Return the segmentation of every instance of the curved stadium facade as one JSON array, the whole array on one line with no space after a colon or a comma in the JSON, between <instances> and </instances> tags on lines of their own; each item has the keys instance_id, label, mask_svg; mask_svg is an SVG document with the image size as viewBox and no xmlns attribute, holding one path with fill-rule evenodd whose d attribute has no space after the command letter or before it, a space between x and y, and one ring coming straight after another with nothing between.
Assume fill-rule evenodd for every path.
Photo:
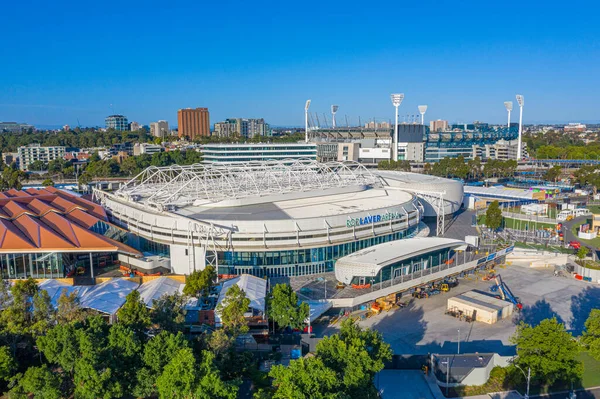
<instances>
[{"instance_id":1,"label":"curved stadium facade","mask_svg":"<svg viewBox=\"0 0 600 399\"><path fill-rule=\"evenodd\" d=\"M237 164L221 164L160 167L150 167L113 193L97 190L93 193L105 208L112 222L130 231L137 242L128 243L146 253L170 257L171 272L188 274L209 264L217 265L219 274L251 274L257 276L295 276L333 271L336 259L373 245L414 236L423 228L424 202L415 193L403 188L401 183L390 184L391 175L384 179L356 163L321 163L305 160L291 162L287 160ZM451 210L462 201L462 184L445 179L438 182L460 187L444 199ZM409 178L410 185L414 188L415 180Z\"/></svg>"}]
</instances>

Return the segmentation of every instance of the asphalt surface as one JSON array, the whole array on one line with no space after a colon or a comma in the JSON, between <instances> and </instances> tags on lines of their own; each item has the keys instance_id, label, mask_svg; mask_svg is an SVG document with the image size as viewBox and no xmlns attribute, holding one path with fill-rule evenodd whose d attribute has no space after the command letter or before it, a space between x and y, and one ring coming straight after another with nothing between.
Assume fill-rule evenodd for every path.
<instances>
[{"instance_id":1,"label":"asphalt surface","mask_svg":"<svg viewBox=\"0 0 600 399\"><path fill-rule=\"evenodd\" d=\"M596 259L600 258L599 248L594 247L591 245L586 245L585 242L580 239L572 233L572 227L579 222L583 222L587 220L587 216L582 216L573 219L569 221L562 222L563 226L563 230L564 240L565 243L569 243L571 241L579 241L582 245L587 247L591 252L595 252L596 256L595 257Z\"/></svg>"}]
</instances>

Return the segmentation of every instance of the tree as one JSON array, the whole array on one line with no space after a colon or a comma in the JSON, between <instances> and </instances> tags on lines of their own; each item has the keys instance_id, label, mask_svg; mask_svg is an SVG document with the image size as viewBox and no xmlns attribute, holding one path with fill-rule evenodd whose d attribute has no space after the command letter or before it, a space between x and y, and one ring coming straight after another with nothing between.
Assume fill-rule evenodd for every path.
<instances>
[{"instance_id":1,"label":"tree","mask_svg":"<svg viewBox=\"0 0 600 399\"><path fill-rule=\"evenodd\" d=\"M551 168L547 170L544 176L544 179L548 181L556 181L560 176L562 172L562 170L560 166L556 165Z\"/></svg>"},{"instance_id":2,"label":"tree","mask_svg":"<svg viewBox=\"0 0 600 399\"><path fill-rule=\"evenodd\" d=\"M495 199L488 207L486 211L486 226L493 230L497 230L501 226L502 222L502 212L499 206L499 202Z\"/></svg>"},{"instance_id":3,"label":"tree","mask_svg":"<svg viewBox=\"0 0 600 399\"><path fill-rule=\"evenodd\" d=\"M42 183L42 185L46 187L50 186L54 186L54 184L55 184L53 180L49 178L46 178Z\"/></svg>"},{"instance_id":4,"label":"tree","mask_svg":"<svg viewBox=\"0 0 600 399\"><path fill-rule=\"evenodd\" d=\"M361 329L351 318L343 322L339 334L324 338L317 346L317 357L323 361L324 365L337 373L337 378L344 388L344 392L351 398L366 397L378 397L373 383L375 374L383 369L385 362L391 360L392 354L389 344L384 342L380 332Z\"/></svg>"},{"instance_id":5,"label":"tree","mask_svg":"<svg viewBox=\"0 0 600 399\"><path fill-rule=\"evenodd\" d=\"M138 397L149 397L156 394L156 380L163 372L164 368L180 350L184 349L189 347L188 342L180 331L177 335L166 331L162 331L147 342L144 348L142 359L143 367L137 371L137 385L133 393Z\"/></svg>"},{"instance_id":6,"label":"tree","mask_svg":"<svg viewBox=\"0 0 600 399\"><path fill-rule=\"evenodd\" d=\"M215 355L213 353L206 351L202 351L202 359L199 365L198 369L200 376L195 392L194 398L201 399L237 399L238 387L232 384L224 382L221 378L217 369L214 364Z\"/></svg>"},{"instance_id":7,"label":"tree","mask_svg":"<svg viewBox=\"0 0 600 399\"><path fill-rule=\"evenodd\" d=\"M17 365L11 353L10 349L6 346L0 346L0 380L7 381L12 375L16 371Z\"/></svg>"},{"instance_id":8,"label":"tree","mask_svg":"<svg viewBox=\"0 0 600 399\"><path fill-rule=\"evenodd\" d=\"M56 318L59 323L69 323L78 321L82 321L86 318L87 312L81 308L79 298L75 291L68 293L66 289L61 293L57 302L57 307Z\"/></svg>"},{"instance_id":9,"label":"tree","mask_svg":"<svg viewBox=\"0 0 600 399\"><path fill-rule=\"evenodd\" d=\"M320 358L301 358L300 359L291 361L288 367L281 365L274 365L268 375L273 378L273 384L275 391L272 397L275 399L302 399L306 398L317 399L332 399L341 398L340 386L340 382L335 371L327 367Z\"/></svg>"},{"instance_id":10,"label":"tree","mask_svg":"<svg viewBox=\"0 0 600 399\"><path fill-rule=\"evenodd\" d=\"M302 328L309 314L309 308L308 304L304 303L299 304L297 295L288 284L277 284L273 289L268 299L268 316L281 328L289 327L293 329L298 329Z\"/></svg>"},{"instance_id":11,"label":"tree","mask_svg":"<svg viewBox=\"0 0 600 399\"><path fill-rule=\"evenodd\" d=\"M156 384L158 393L160 398L179 399L184 399L191 398L196 386L196 362L191 348L183 348L177 352L165 367L163 372L157 379Z\"/></svg>"},{"instance_id":12,"label":"tree","mask_svg":"<svg viewBox=\"0 0 600 399\"><path fill-rule=\"evenodd\" d=\"M585 266L585 259L587 256L589 252L589 250L587 247L583 246L581 246L578 250L576 255L579 260L580 260L582 265Z\"/></svg>"},{"instance_id":13,"label":"tree","mask_svg":"<svg viewBox=\"0 0 600 399\"><path fill-rule=\"evenodd\" d=\"M580 348L571 334L566 331L564 325L558 322L555 318L542 320L539 325L533 327L523 322L518 326L515 334L510 340L517 346L517 356L515 363L523 369L531 368L532 382L552 384L559 380L570 382L580 378L583 372L583 366L577 358Z\"/></svg>"},{"instance_id":14,"label":"tree","mask_svg":"<svg viewBox=\"0 0 600 399\"><path fill-rule=\"evenodd\" d=\"M108 337L108 366L114 371L116 380L117 378L126 393L132 393L135 387L137 370L141 367L142 345L134 330L120 323L115 323L110 327L110 331Z\"/></svg>"},{"instance_id":15,"label":"tree","mask_svg":"<svg viewBox=\"0 0 600 399\"><path fill-rule=\"evenodd\" d=\"M78 330L74 324L58 324L52 328L44 335L37 338L37 345L40 351L50 363L54 363L60 366L64 372L72 377L76 361L79 357Z\"/></svg>"},{"instance_id":16,"label":"tree","mask_svg":"<svg viewBox=\"0 0 600 399\"><path fill-rule=\"evenodd\" d=\"M31 328L32 332L36 335L40 335L46 332L49 327L54 324L56 313L51 301L49 294L44 290L38 290L33 297L33 324Z\"/></svg>"},{"instance_id":17,"label":"tree","mask_svg":"<svg viewBox=\"0 0 600 399\"><path fill-rule=\"evenodd\" d=\"M154 300L151 315L152 323L159 326L160 329L175 333L184 329L185 318L187 311L185 310L186 298L178 293L171 295L163 295L158 300Z\"/></svg>"},{"instance_id":18,"label":"tree","mask_svg":"<svg viewBox=\"0 0 600 399\"><path fill-rule=\"evenodd\" d=\"M215 268L211 265L207 265L203 270L198 270L193 272L186 278L186 282L183 293L187 295L196 297L200 295L205 296L207 295L209 291L217 277Z\"/></svg>"},{"instance_id":19,"label":"tree","mask_svg":"<svg viewBox=\"0 0 600 399\"><path fill-rule=\"evenodd\" d=\"M585 323L585 330L582 337L582 341L591 354L595 359L600 360L600 309L592 309L588 318Z\"/></svg>"},{"instance_id":20,"label":"tree","mask_svg":"<svg viewBox=\"0 0 600 399\"><path fill-rule=\"evenodd\" d=\"M247 321L243 315L247 312L250 304L250 299L247 298L245 293L237 284L233 284L227 291L225 297L221 303L217 306L216 311L219 315L224 329L233 336L244 334L248 331Z\"/></svg>"},{"instance_id":21,"label":"tree","mask_svg":"<svg viewBox=\"0 0 600 399\"><path fill-rule=\"evenodd\" d=\"M61 378L50 370L46 365L38 367L29 367L23 375L16 379L17 384L10 392L8 396L11 399L25 399L31 397L42 399L58 399L64 396L60 388L61 384Z\"/></svg>"},{"instance_id":22,"label":"tree","mask_svg":"<svg viewBox=\"0 0 600 399\"><path fill-rule=\"evenodd\" d=\"M117 313L118 322L129 327L139 335L137 336L142 336L145 329L150 326L151 322L150 312L141 298L139 291L135 290L126 295L126 300L124 304Z\"/></svg>"}]
</instances>

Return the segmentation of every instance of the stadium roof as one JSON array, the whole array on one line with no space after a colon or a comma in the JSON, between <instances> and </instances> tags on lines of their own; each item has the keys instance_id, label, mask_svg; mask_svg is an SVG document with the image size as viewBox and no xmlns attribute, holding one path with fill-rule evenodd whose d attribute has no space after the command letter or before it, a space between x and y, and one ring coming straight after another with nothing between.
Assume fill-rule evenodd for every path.
<instances>
[{"instance_id":1,"label":"stadium roof","mask_svg":"<svg viewBox=\"0 0 600 399\"><path fill-rule=\"evenodd\" d=\"M379 185L379 179L358 163L344 163L338 162L322 163L312 160L291 160L286 160L242 163L200 164L185 166L174 165L166 167L149 167L124 185L115 194L130 201L141 202L161 210L169 206L182 206L227 200L299 192L354 186Z\"/></svg>"},{"instance_id":2,"label":"stadium roof","mask_svg":"<svg viewBox=\"0 0 600 399\"><path fill-rule=\"evenodd\" d=\"M0 253L67 252L121 252L142 256L139 252L119 242L90 230L98 222L109 223L104 209L99 205L69 193L50 187L39 190L30 188L25 190L17 190L13 189L0 193Z\"/></svg>"}]
</instances>

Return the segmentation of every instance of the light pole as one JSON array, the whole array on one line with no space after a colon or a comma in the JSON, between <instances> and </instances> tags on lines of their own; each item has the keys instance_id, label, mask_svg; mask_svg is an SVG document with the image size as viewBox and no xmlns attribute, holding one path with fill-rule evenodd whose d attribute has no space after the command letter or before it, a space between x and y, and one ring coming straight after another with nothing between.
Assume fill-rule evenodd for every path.
<instances>
[{"instance_id":1,"label":"light pole","mask_svg":"<svg viewBox=\"0 0 600 399\"><path fill-rule=\"evenodd\" d=\"M394 158L394 162L398 160L398 109L402 102L404 98L404 93L398 94L391 94L392 103L395 108L395 117L394 134L393 145L393 149L392 153Z\"/></svg>"},{"instance_id":2,"label":"light pole","mask_svg":"<svg viewBox=\"0 0 600 399\"><path fill-rule=\"evenodd\" d=\"M511 101L508 101L504 102L505 107L508 113L508 120L507 127L510 128L511 118L511 112L513 108L513 102Z\"/></svg>"},{"instance_id":3,"label":"light pole","mask_svg":"<svg viewBox=\"0 0 600 399\"><path fill-rule=\"evenodd\" d=\"M308 122L308 112L310 105L311 101L310 99L306 101L305 106L305 141L307 144L309 140L308 133L309 129Z\"/></svg>"},{"instance_id":4,"label":"light pole","mask_svg":"<svg viewBox=\"0 0 600 399\"><path fill-rule=\"evenodd\" d=\"M332 128L335 129L336 127L336 117L335 117L339 107L338 105L331 105L332 121Z\"/></svg>"},{"instance_id":5,"label":"light pole","mask_svg":"<svg viewBox=\"0 0 600 399\"><path fill-rule=\"evenodd\" d=\"M523 95L516 95L516 98L520 108L519 126L518 139L517 157L517 161L520 161L522 158L522 119L523 115L524 97Z\"/></svg>"},{"instance_id":6,"label":"light pole","mask_svg":"<svg viewBox=\"0 0 600 399\"><path fill-rule=\"evenodd\" d=\"M419 105L418 108L421 115L421 125L424 125L424 116L427 110L428 106L426 105Z\"/></svg>"},{"instance_id":7,"label":"light pole","mask_svg":"<svg viewBox=\"0 0 600 399\"><path fill-rule=\"evenodd\" d=\"M526 379L527 383L526 394L524 397L524 399L529 399L530 380L531 376L531 369L532 368L528 367L528 371L527 376L525 373L523 369L519 366L515 364L515 365L522 373Z\"/></svg>"}]
</instances>

